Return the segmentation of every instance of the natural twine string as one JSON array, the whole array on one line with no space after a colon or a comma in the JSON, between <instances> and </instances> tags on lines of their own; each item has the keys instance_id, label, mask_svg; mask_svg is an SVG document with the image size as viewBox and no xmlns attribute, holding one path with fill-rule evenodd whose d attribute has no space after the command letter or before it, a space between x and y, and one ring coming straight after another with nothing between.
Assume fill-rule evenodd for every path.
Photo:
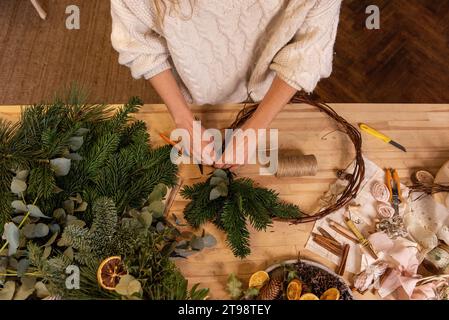
<instances>
[{"instance_id":1,"label":"natural twine string","mask_svg":"<svg viewBox=\"0 0 449 320\"><path fill-rule=\"evenodd\" d=\"M357 128L350 124L347 120L342 117L332 108L328 105L309 95L302 93L298 93L290 102L294 104L307 104L315 107L335 121L339 127L340 131L348 135L355 148L355 164L352 174L348 176L348 184L346 188L339 197L336 202L318 212L312 215L308 215L294 219L275 219L279 221L289 222L295 224L313 222L323 218L328 215L348 205L357 195L360 189L363 180L365 176L365 164L362 153L362 138L360 133ZM247 106L239 112L235 121L231 126L231 129L236 129L242 126L253 114L257 109L259 105Z\"/></svg>"},{"instance_id":2,"label":"natural twine string","mask_svg":"<svg viewBox=\"0 0 449 320\"><path fill-rule=\"evenodd\" d=\"M280 152L276 177L300 177L315 176L318 171L318 165L316 157L313 155L302 155L296 150L281 150Z\"/></svg>"}]
</instances>

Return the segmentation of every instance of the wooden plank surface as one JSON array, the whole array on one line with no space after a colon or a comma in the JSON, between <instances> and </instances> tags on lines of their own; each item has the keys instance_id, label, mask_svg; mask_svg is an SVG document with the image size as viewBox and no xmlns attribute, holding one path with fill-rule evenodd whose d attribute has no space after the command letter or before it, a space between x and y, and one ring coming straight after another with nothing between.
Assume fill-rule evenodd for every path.
<instances>
[{"instance_id":1,"label":"wooden plank surface","mask_svg":"<svg viewBox=\"0 0 449 320\"><path fill-rule=\"evenodd\" d=\"M417 168L425 168L434 173L449 159L449 105L350 104L334 104L333 107L343 116L354 124L364 122L383 132L405 146L409 152L404 153L364 133L364 155L382 167L396 167L405 183L413 170ZM279 178L258 176L258 168L254 166L243 167L238 171L238 175L250 177L263 186L275 189L279 192L282 198L297 204L306 211L313 210L320 196L335 179L335 170L346 167L352 160L353 154L349 140L341 133L337 131L334 123L313 107L302 105L292 105L286 107L273 123L272 127L280 129L279 134L281 148L295 148L306 154L315 154L319 164L319 174L314 178ZM323 263L332 268L336 267L303 248L313 225L309 224L292 226L285 223L277 223L265 233L251 231L252 254L245 260L236 259L225 245L225 236L210 224L204 228L219 239L218 245L185 260L176 262L192 284L198 282L211 289L210 297L216 299L224 299L228 297L225 290L226 279L232 271L245 280L255 271L263 269L272 264L288 259L296 258L299 250L303 256ZM226 128L232 121L242 105L224 106L194 107L194 111L206 127ZM154 145L162 143L155 132L168 132L173 128L173 124L163 105L146 105L137 116L149 125ZM203 180L196 166L181 166L181 175L187 185ZM16 121L21 107L5 106L0 108L0 117ZM178 196L173 204L172 211L181 217L186 201ZM376 298L371 293L359 298ZM346 274L348 280L352 275Z\"/></svg>"}]
</instances>

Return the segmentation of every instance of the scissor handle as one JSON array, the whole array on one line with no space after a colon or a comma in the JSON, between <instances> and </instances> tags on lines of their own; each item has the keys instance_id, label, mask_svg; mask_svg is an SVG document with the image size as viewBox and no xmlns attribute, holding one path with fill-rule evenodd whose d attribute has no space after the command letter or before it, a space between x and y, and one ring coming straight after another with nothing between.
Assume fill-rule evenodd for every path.
<instances>
[{"instance_id":1,"label":"scissor handle","mask_svg":"<svg viewBox=\"0 0 449 320\"><path fill-rule=\"evenodd\" d=\"M386 184L390 193L390 202L392 202L393 198L393 192L392 181L392 177L390 169L386 169Z\"/></svg>"},{"instance_id":2,"label":"scissor handle","mask_svg":"<svg viewBox=\"0 0 449 320\"><path fill-rule=\"evenodd\" d=\"M396 169L394 169L393 172L393 180L395 181L397 190L398 192L398 196L401 202L403 202L401 187L401 184L400 179L398 173Z\"/></svg>"}]
</instances>

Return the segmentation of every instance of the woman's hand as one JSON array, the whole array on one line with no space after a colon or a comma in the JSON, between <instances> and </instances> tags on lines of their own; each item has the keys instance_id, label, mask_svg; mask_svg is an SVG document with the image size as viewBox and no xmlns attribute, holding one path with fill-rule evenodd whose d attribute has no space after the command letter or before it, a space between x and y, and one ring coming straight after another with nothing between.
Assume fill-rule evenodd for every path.
<instances>
[{"instance_id":1,"label":"woman's hand","mask_svg":"<svg viewBox=\"0 0 449 320\"><path fill-rule=\"evenodd\" d=\"M276 77L266 95L253 115L242 128L243 130L250 129L256 130L256 138L257 136L257 130L261 129L265 129L269 127L271 123L277 115L292 98L297 91L296 89L292 87L280 78ZM257 141L255 146L248 145L247 142L240 142L239 144L234 146L233 157L229 154L231 151L226 149L221 159L216 165L217 168L229 169L234 170L239 167L242 163L237 163L235 155L236 155L236 151L245 153L245 161L243 164L246 164L248 160L248 156L255 156L254 152L257 152ZM225 162L225 159L233 159L232 161ZM228 158L226 157L229 153Z\"/></svg>"},{"instance_id":2,"label":"woman's hand","mask_svg":"<svg viewBox=\"0 0 449 320\"><path fill-rule=\"evenodd\" d=\"M210 140L209 142L201 140L201 145L194 144L194 136L198 136L202 138L205 130L204 126L194 127L194 122L195 120L192 114L183 117L179 117L174 119L178 129L182 129L186 130L189 134L189 141L190 149L186 153L183 149L184 155L191 157L191 160L195 159L197 163L212 166L215 161L215 156L213 148L210 153L204 152L206 147L210 144ZM199 128L200 132L195 135L193 130L198 130Z\"/></svg>"},{"instance_id":3,"label":"woman's hand","mask_svg":"<svg viewBox=\"0 0 449 320\"><path fill-rule=\"evenodd\" d=\"M229 169L233 171L246 164L255 164L257 159L258 141L258 129L264 129L265 124L256 122L252 119L249 119L247 123L242 127L240 132L235 132L232 138L232 146L226 146L221 158L215 163L215 167L221 169ZM248 134L248 136L252 136L256 139L249 139L245 137L245 130Z\"/></svg>"},{"instance_id":4,"label":"woman's hand","mask_svg":"<svg viewBox=\"0 0 449 320\"><path fill-rule=\"evenodd\" d=\"M202 150L198 149L193 147L194 116L183 95L175 79L171 70L166 70L150 79L151 84L158 93L166 105L177 127L178 128L187 130L190 136L190 150L186 151L191 155L199 162L208 165L213 165L214 161L214 157L202 154L202 151L209 143L207 142L202 142ZM204 131L204 127L201 127L201 138Z\"/></svg>"}]
</instances>

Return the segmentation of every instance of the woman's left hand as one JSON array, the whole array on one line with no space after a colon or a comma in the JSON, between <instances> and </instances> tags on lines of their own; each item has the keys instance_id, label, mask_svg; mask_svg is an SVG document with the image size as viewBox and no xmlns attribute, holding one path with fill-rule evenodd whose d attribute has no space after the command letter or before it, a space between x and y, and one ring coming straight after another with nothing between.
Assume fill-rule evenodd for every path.
<instances>
[{"instance_id":1,"label":"woman's left hand","mask_svg":"<svg viewBox=\"0 0 449 320\"><path fill-rule=\"evenodd\" d=\"M222 169L229 169L233 171L246 164L257 164L257 154L258 132L259 126L249 123L240 129L242 131L235 131L232 137L232 144L227 145L220 159L215 162L215 168ZM255 138L256 139L248 139L244 132Z\"/></svg>"}]
</instances>

